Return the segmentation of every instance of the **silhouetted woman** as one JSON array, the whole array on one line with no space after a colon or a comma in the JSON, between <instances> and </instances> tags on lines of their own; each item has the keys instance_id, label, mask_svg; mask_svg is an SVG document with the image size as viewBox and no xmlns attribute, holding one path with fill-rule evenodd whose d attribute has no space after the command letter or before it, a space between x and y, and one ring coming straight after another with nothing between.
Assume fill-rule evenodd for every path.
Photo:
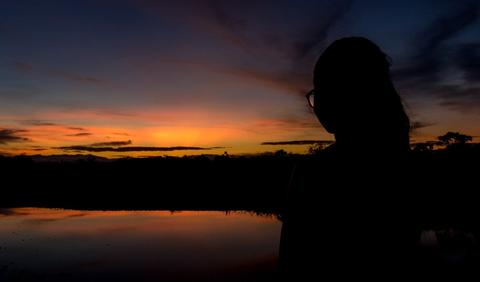
<instances>
[{"instance_id":1,"label":"silhouetted woman","mask_svg":"<svg viewBox=\"0 0 480 282\"><path fill-rule=\"evenodd\" d=\"M329 46L319 58L314 71L314 90L309 95L309 100L313 102L314 111L319 120L328 132L335 135L337 151L350 153L364 153L403 154L409 150L409 120L404 110L399 96L390 78L390 63L387 55L376 45L368 39L357 37L351 37L338 40Z\"/></svg>"},{"instance_id":2,"label":"silhouetted woman","mask_svg":"<svg viewBox=\"0 0 480 282\"><path fill-rule=\"evenodd\" d=\"M328 281L350 278L369 278L390 279L405 274L408 267L409 251L414 244L416 231L409 227L408 204L403 200L407 197L395 187L401 185L403 176L402 165L409 150L409 120L405 112L400 98L390 78L390 63L387 55L376 45L367 39L358 37L338 39L328 47L319 58L314 71L314 90L307 95L310 104L319 120L326 130L335 136L335 144L320 154L318 160L308 160L298 165L288 196L280 249L280 264L283 278L294 280L334 275Z\"/></svg>"}]
</instances>

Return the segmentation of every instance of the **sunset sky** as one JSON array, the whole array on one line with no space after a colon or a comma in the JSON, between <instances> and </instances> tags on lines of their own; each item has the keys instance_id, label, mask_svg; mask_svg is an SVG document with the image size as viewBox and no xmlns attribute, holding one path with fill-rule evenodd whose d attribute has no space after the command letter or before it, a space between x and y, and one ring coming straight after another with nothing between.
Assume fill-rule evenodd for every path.
<instances>
[{"instance_id":1,"label":"sunset sky","mask_svg":"<svg viewBox=\"0 0 480 282\"><path fill-rule=\"evenodd\" d=\"M295 152L306 152L307 145L266 146L260 143L308 140L331 140L332 136L321 127L306 103L304 94L312 88L312 69L319 55L333 40L346 36L365 36L377 43L392 59L392 76L414 126L412 141L430 140L448 131L457 131L480 137L480 2L455 0L376 1L266 0L211 1L109 0L44 0L1 0L0 5L0 154L94 154L111 157L130 156L175 155L228 152L232 154L252 153L282 149Z\"/></svg>"}]
</instances>

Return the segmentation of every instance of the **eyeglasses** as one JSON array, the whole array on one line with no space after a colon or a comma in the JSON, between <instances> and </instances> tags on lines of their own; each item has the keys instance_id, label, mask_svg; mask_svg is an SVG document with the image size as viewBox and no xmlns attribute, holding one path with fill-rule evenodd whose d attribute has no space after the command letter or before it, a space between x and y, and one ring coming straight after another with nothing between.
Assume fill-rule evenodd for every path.
<instances>
[{"instance_id":1,"label":"eyeglasses","mask_svg":"<svg viewBox=\"0 0 480 282\"><path fill-rule=\"evenodd\" d=\"M311 108L314 108L314 104L315 90L312 90L306 94L306 96L308 103Z\"/></svg>"}]
</instances>

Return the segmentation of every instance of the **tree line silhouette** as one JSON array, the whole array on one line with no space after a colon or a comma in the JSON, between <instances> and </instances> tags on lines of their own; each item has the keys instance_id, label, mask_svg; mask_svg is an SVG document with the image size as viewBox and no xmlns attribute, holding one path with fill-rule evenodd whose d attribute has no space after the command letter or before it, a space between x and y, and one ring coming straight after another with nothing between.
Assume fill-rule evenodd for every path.
<instances>
[{"instance_id":1,"label":"tree line silhouette","mask_svg":"<svg viewBox=\"0 0 480 282\"><path fill-rule=\"evenodd\" d=\"M477 144L468 143L473 141L473 137L469 135L464 134L457 132L448 132L445 134L437 137L437 141L430 141L415 143L412 144L412 149L415 151L429 151L433 150L437 147L445 147L451 149L455 147L464 147L466 146L475 147Z\"/></svg>"},{"instance_id":2,"label":"tree line silhouette","mask_svg":"<svg viewBox=\"0 0 480 282\"><path fill-rule=\"evenodd\" d=\"M197 156L106 159L90 155L84 156L20 156L10 157L0 156L0 167L3 176L1 206L44 206L76 208L121 209L215 209L228 210L243 209L281 213L294 169L298 164L307 163L320 167L330 161L326 149L323 145L311 147L306 155L288 153L284 150L251 156L233 156L226 154L215 156L201 155ZM413 144L407 165L408 175L410 181L408 189L414 189L419 197L424 193L436 196L461 195L466 187L475 188L465 182L474 176L479 165L480 145L471 142L472 136L450 132L439 137L436 145L428 145ZM309 184L322 189L322 184L313 181ZM453 206L447 204L442 209ZM434 150L437 145L440 149Z\"/></svg>"}]
</instances>

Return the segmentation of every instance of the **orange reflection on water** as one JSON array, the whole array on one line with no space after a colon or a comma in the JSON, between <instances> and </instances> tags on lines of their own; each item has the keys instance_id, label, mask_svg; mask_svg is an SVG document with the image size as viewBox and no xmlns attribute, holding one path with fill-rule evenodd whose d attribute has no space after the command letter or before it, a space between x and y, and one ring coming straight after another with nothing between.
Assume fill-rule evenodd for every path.
<instances>
[{"instance_id":1,"label":"orange reflection on water","mask_svg":"<svg viewBox=\"0 0 480 282\"><path fill-rule=\"evenodd\" d=\"M229 281L247 269L251 273L273 273L276 268L281 224L275 217L259 216L243 212L227 213L223 212L193 211L173 212L165 211L89 211L35 208L14 208L12 209L0 209L0 238L1 248L0 263L10 263L6 275L15 275L20 272L26 272L48 279L66 271L74 281L92 281L91 277L103 277L117 281L132 281L189 280L199 277L221 276L223 281Z\"/></svg>"},{"instance_id":2,"label":"orange reflection on water","mask_svg":"<svg viewBox=\"0 0 480 282\"><path fill-rule=\"evenodd\" d=\"M255 229L247 228L258 225L267 226L278 226L278 221L272 216L257 216L244 212L223 212L201 211L181 211L177 212L167 211L88 211L61 209L35 208L14 208L10 209L4 209L0 214L0 225L4 228L8 228L9 223L36 224L38 229L49 233L76 232L82 233L89 232L95 232L99 226L103 229L105 229L135 225L136 231L141 232L145 231L152 232L187 232L195 233L214 232L230 228L233 230L237 227L242 226L241 230L234 230L240 232L252 231L251 236L255 236ZM42 225L40 223L54 223L56 224Z\"/></svg>"}]
</instances>

